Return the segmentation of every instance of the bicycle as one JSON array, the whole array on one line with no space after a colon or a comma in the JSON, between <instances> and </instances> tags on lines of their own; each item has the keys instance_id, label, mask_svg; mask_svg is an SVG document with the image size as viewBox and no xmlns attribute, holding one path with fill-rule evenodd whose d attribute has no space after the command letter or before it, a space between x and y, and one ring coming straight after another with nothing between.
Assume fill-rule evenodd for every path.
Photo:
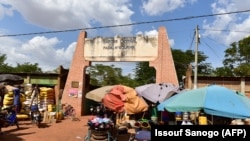
<instances>
[{"instance_id":1,"label":"bicycle","mask_svg":"<svg viewBox=\"0 0 250 141\"><path fill-rule=\"evenodd\" d=\"M76 111L71 105L67 105L64 109L64 114L63 112L64 117L68 117L73 121L80 120L76 118Z\"/></svg>"}]
</instances>

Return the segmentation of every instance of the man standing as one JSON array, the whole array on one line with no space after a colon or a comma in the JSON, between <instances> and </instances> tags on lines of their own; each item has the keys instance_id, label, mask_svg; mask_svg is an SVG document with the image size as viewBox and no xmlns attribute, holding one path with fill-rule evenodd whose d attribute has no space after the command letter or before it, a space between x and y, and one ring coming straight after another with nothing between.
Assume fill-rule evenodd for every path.
<instances>
[{"instance_id":1,"label":"man standing","mask_svg":"<svg viewBox=\"0 0 250 141\"><path fill-rule=\"evenodd\" d=\"M32 123L33 121L33 116L34 112L40 111L39 110L38 105L39 103L38 98L39 100L40 89L37 84L32 84L32 88L31 101L30 105L31 113L30 112L31 116Z\"/></svg>"},{"instance_id":2,"label":"man standing","mask_svg":"<svg viewBox=\"0 0 250 141\"><path fill-rule=\"evenodd\" d=\"M14 90L13 88L14 98L14 102L13 103L16 109L16 113L19 113L21 109L22 104L21 106L20 95L21 97L20 89L19 88L15 88Z\"/></svg>"}]
</instances>

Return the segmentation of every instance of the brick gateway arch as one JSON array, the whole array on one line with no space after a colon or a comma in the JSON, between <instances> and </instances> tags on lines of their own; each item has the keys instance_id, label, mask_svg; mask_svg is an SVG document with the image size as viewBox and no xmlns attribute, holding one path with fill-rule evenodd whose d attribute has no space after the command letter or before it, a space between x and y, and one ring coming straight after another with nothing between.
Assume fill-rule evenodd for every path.
<instances>
[{"instance_id":1,"label":"brick gateway arch","mask_svg":"<svg viewBox=\"0 0 250 141\"><path fill-rule=\"evenodd\" d=\"M97 37L92 39L88 39L85 31L80 32L74 54L72 60L62 97L62 103L66 103L72 105L76 110L76 115L82 116L84 107L85 95L87 91L85 87L86 85L85 71L87 67L91 65L91 62L99 62L103 61L110 62L115 62L119 61L126 62L126 61L130 62L149 61L150 67L154 67L156 71L156 83L164 82L168 82L179 86L178 80L170 47L167 34L165 27L159 27L158 32L158 36L152 37L147 36L139 35L135 37L119 37L105 38Z\"/></svg>"}]
</instances>

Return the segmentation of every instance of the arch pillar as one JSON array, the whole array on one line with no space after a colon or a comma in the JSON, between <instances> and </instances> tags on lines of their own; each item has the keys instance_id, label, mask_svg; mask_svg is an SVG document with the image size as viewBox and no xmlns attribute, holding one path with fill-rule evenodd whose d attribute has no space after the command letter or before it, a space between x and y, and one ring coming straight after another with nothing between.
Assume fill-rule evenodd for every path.
<instances>
[{"instance_id":1,"label":"arch pillar","mask_svg":"<svg viewBox=\"0 0 250 141\"><path fill-rule=\"evenodd\" d=\"M174 84L177 86L179 86L179 84L175 67L172 55L172 52L169 43L167 33L165 27L159 27L158 32L158 56L154 61L150 61L149 64L150 67L154 67L156 71L156 83L158 83L165 82Z\"/></svg>"},{"instance_id":2,"label":"arch pillar","mask_svg":"<svg viewBox=\"0 0 250 141\"><path fill-rule=\"evenodd\" d=\"M84 95L85 87L85 70L87 66L90 66L90 62L84 59L84 46L85 38L87 37L87 33L85 31L81 31L78 37L78 39L75 50L72 60L71 65L69 69L68 75L63 92L62 99L62 103L65 104L70 104L76 111L77 116L81 116L83 112L82 110L84 106L84 102L83 102L85 99Z\"/></svg>"}]
</instances>

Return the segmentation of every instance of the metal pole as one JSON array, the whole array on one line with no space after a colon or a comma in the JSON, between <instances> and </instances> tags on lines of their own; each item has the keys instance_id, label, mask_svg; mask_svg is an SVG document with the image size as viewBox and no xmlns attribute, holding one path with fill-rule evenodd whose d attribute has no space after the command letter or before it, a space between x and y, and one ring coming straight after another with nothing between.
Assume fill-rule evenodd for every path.
<instances>
[{"instance_id":1,"label":"metal pole","mask_svg":"<svg viewBox=\"0 0 250 141\"><path fill-rule=\"evenodd\" d=\"M198 88L197 87L197 77L198 63L198 50L199 36L198 29L199 31L198 26L199 25L197 25L195 33L196 33L196 40L195 55L195 64L194 68L195 66L194 75L194 89Z\"/></svg>"}]
</instances>

